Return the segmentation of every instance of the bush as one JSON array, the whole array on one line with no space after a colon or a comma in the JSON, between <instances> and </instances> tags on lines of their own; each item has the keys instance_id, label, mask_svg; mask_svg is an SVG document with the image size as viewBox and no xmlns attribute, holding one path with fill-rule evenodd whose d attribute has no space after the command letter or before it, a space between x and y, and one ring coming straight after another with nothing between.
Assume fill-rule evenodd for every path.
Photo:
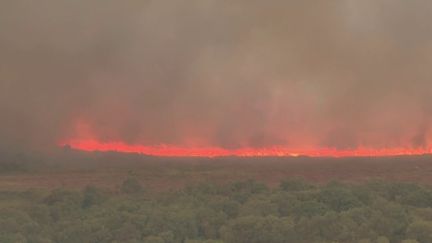
<instances>
[{"instance_id":1,"label":"bush","mask_svg":"<svg viewBox=\"0 0 432 243\"><path fill-rule=\"evenodd\" d=\"M91 207L95 205L98 205L105 201L105 197L101 191L96 188L91 186L88 186L84 189L83 194L82 208L87 208Z\"/></svg>"},{"instance_id":2,"label":"bush","mask_svg":"<svg viewBox=\"0 0 432 243\"><path fill-rule=\"evenodd\" d=\"M409 238L417 240L420 243L428 243L432 242L432 222L422 221L414 221L413 223L409 225L407 231L407 235Z\"/></svg>"},{"instance_id":3,"label":"bush","mask_svg":"<svg viewBox=\"0 0 432 243\"><path fill-rule=\"evenodd\" d=\"M314 188L314 186L308 183L304 180L299 178L294 178L292 179L288 179L281 182L280 185L281 190L286 191L301 191L310 190Z\"/></svg>"},{"instance_id":4,"label":"bush","mask_svg":"<svg viewBox=\"0 0 432 243\"><path fill-rule=\"evenodd\" d=\"M286 218L278 218L273 216L263 217L250 216L246 217L242 217L231 221L221 229L222 239L227 243L283 243L296 242L296 236L293 229L293 225L290 219Z\"/></svg>"},{"instance_id":5,"label":"bush","mask_svg":"<svg viewBox=\"0 0 432 243\"><path fill-rule=\"evenodd\" d=\"M121 192L128 194L130 194L139 193L143 191L143 188L140 183L139 180L134 177L129 177L122 183L121 188Z\"/></svg>"},{"instance_id":6,"label":"bush","mask_svg":"<svg viewBox=\"0 0 432 243\"><path fill-rule=\"evenodd\" d=\"M50 191L4 192L0 193L0 242L30 242L35 243L68 242L151 242L178 243L182 242L217 243L271 243L350 242L365 243L416 242L421 243L432 242L432 210L424 207L424 202L416 203L414 199L422 196L420 192L430 190L426 187L415 185L404 185L401 190L395 187L401 183L379 183L353 186L335 183L324 186L306 186L302 183L287 183L284 188L269 189L261 183L254 181L244 181L221 185L203 184L182 190L141 195L143 190L139 182L132 174L121 185L121 193L100 190L90 186L81 191L58 189Z\"/></svg>"}]
</instances>

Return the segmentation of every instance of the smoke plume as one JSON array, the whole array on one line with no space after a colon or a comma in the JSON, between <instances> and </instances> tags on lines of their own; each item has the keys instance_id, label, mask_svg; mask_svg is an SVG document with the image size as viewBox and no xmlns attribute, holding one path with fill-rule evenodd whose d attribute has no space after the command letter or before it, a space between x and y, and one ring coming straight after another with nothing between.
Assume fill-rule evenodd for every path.
<instances>
[{"instance_id":1,"label":"smoke plume","mask_svg":"<svg viewBox=\"0 0 432 243\"><path fill-rule=\"evenodd\" d=\"M122 141L129 144L156 145L164 144L189 147L212 146L227 149L272 147L354 149L359 147L380 148L404 147L425 148L431 146L432 83L432 2L419 0L336 0L332 1L276 0L267 1L255 0L171 0L167 1L145 0L74 0L4 0L0 4L0 147L7 150L48 149L67 139L97 139L101 141Z\"/></svg>"}]
</instances>

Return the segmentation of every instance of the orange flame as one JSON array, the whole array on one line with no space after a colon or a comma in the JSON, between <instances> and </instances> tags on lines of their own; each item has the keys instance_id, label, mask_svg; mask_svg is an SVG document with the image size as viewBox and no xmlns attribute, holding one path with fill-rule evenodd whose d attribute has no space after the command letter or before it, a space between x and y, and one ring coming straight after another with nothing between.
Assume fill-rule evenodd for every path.
<instances>
[{"instance_id":1,"label":"orange flame","mask_svg":"<svg viewBox=\"0 0 432 243\"><path fill-rule=\"evenodd\" d=\"M69 145L73 149L84 151L95 151L106 152L111 151L125 153L135 153L153 156L170 157L222 157L227 156L250 157L296 157L300 156L319 157L372 157L395 156L432 154L432 149L416 148L388 148L378 149L362 148L342 150L331 148L324 148L313 150L294 150L282 147L253 148L228 149L217 147L202 147L194 148L174 146L164 145L154 146L134 145L125 143L120 141L110 142L102 142L92 139L87 140L72 140L67 142L63 142L58 145L63 146Z\"/></svg>"}]
</instances>

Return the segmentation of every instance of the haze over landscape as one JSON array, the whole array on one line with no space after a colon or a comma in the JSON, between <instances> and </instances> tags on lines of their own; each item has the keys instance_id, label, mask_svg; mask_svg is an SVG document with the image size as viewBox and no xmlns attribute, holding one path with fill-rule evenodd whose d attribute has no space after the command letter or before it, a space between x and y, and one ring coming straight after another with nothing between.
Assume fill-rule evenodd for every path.
<instances>
[{"instance_id":1,"label":"haze over landscape","mask_svg":"<svg viewBox=\"0 0 432 243\"><path fill-rule=\"evenodd\" d=\"M0 0L0 243L432 243L432 1L421 0L37 0Z\"/></svg>"},{"instance_id":2,"label":"haze over landscape","mask_svg":"<svg viewBox=\"0 0 432 243\"><path fill-rule=\"evenodd\" d=\"M432 3L425 1L384 0L376 1L339 0L318 2L306 1L232 1L200 0L144 1L80 0L76 1L32 0L12 1L6 0L0 4L0 116L0 147L5 151L48 151L67 144L78 149L91 150L121 150L159 155L296 155L329 156L422 154L431 152L432 78L432 25Z\"/></svg>"}]
</instances>

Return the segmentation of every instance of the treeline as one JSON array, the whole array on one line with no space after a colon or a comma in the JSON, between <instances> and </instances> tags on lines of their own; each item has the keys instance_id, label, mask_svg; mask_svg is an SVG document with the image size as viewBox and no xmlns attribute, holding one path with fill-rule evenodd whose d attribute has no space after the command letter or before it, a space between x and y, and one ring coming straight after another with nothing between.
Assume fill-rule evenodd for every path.
<instances>
[{"instance_id":1,"label":"treeline","mask_svg":"<svg viewBox=\"0 0 432 243\"><path fill-rule=\"evenodd\" d=\"M47 191L30 190L25 192L0 192L0 242L59 243L129 242L160 243L289 243L352 243L387 243L391 242L418 243L432 243L432 188L410 183L392 183L376 181L356 185L333 182L323 185L313 185L299 179L292 179L282 182L278 188L270 189L264 184L251 180L219 185L209 183L190 186L179 191L158 193L149 192L132 176L125 180L118 191L105 191L90 186L81 191L58 189Z\"/></svg>"}]
</instances>

